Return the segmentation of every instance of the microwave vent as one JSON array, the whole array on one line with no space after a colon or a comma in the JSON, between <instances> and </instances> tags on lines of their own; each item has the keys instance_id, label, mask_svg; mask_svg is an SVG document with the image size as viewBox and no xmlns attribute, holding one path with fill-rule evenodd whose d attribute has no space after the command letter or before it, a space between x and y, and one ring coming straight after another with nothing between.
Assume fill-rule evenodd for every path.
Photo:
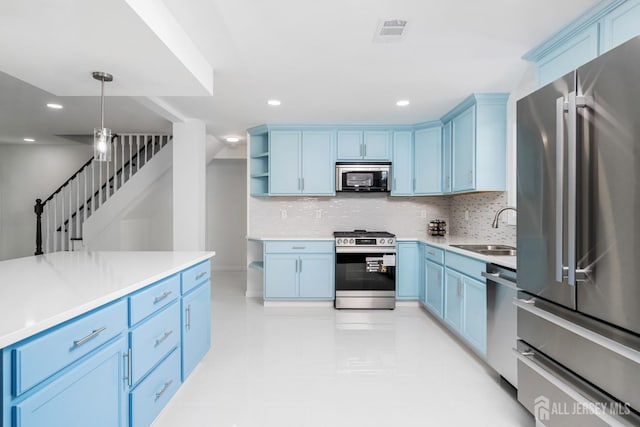
<instances>
[{"instance_id":1,"label":"microwave vent","mask_svg":"<svg viewBox=\"0 0 640 427\"><path fill-rule=\"evenodd\" d=\"M408 22L409 21L398 19L391 19L387 20L379 20L373 41L376 43L401 41L404 36Z\"/></svg>"}]
</instances>

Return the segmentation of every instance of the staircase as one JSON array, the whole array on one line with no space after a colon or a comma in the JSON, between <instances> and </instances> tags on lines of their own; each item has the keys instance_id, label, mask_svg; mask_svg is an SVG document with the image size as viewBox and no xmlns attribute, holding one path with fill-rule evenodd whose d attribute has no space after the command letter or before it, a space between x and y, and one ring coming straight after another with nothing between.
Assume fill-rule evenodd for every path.
<instances>
[{"instance_id":1,"label":"staircase","mask_svg":"<svg viewBox=\"0 0 640 427\"><path fill-rule=\"evenodd\" d=\"M110 162L98 162L91 158L63 184L45 200L37 199L34 209L36 216L36 255L49 252L78 250L82 245L83 225L86 220L93 215L113 196L120 190L127 187L130 180L162 150L168 145L172 138L169 134L121 134L113 137L111 143L112 154Z\"/></svg>"}]
</instances>

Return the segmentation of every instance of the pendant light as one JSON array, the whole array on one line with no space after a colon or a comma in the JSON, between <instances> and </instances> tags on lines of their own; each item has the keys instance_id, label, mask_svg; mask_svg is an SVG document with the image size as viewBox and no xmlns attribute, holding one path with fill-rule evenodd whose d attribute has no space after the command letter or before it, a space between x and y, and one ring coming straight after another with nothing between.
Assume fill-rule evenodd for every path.
<instances>
[{"instance_id":1,"label":"pendant light","mask_svg":"<svg viewBox=\"0 0 640 427\"><path fill-rule=\"evenodd\" d=\"M111 161L111 129L105 128L104 125L104 83L113 81L113 77L111 74L104 72L93 72L92 74L93 78L101 82L101 128L94 128L94 161Z\"/></svg>"}]
</instances>

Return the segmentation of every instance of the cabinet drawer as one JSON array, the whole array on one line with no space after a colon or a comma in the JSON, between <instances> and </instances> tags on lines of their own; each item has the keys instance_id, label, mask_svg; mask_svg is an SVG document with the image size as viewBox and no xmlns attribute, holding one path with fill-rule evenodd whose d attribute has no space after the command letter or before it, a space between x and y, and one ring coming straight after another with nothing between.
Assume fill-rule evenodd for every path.
<instances>
[{"instance_id":1,"label":"cabinet drawer","mask_svg":"<svg viewBox=\"0 0 640 427\"><path fill-rule=\"evenodd\" d=\"M464 256L453 252L447 251L446 266L453 269L475 278L483 282L485 281L481 274L486 269L486 265L484 261L482 261Z\"/></svg>"},{"instance_id":2,"label":"cabinet drawer","mask_svg":"<svg viewBox=\"0 0 640 427\"><path fill-rule=\"evenodd\" d=\"M198 285L210 279L211 271L211 265L209 260L206 261L189 268L181 273L182 279L182 294L186 293Z\"/></svg>"},{"instance_id":3,"label":"cabinet drawer","mask_svg":"<svg viewBox=\"0 0 640 427\"><path fill-rule=\"evenodd\" d=\"M180 377L180 352L176 349L141 383L130 393L131 421L131 426L149 426L163 408L175 393L181 384Z\"/></svg>"},{"instance_id":4,"label":"cabinet drawer","mask_svg":"<svg viewBox=\"0 0 640 427\"><path fill-rule=\"evenodd\" d=\"M180 275L175 275L150 286L135 294L129 297L130 319L130 325L132 326L147 317L154 312L176 300L180 294Z\"/></svg>"},{"instance_id":5,"label":"cabinet drawer","mask_svg":"<svg viewBox=\"0 0 640 427\"><path fill-rule=\"evenodd\" d=\"M437 263L442 264L444 263L444 255L445 251L441 249L429 245L425 245L424 251L425 257L425 258Z\"/></svg>"},{"instance_id":6,"label":"cabinet drawer","mask_svg":"<svg viewBox=\"0 0 640 427\"><path fill-rule=\"evenodd\" d=\"M82 317L77 318L34 339L14 347L12 357L14 371L13 384L14 395L19 395L66 366L87 354L118 335L127 328L127 307L125 299L100 309Z\"/></svg>"},{"instance_id":7,"label":"cabinet drawer","mask_svg":"<svg viewBox=\"0 0 640 427\"><path fill-rule=\"evenodd\" d=\"M181 330L180 315L180 304L176 301L162 311L136 327L131 332L132 364L132 383L135 384L156 364L168 353L180 343Z\"/></svg>"},{"instance_id":8,"label":"cabinet drawer","mask_svg":"<svg viewBox=\"0 0 640 427\"><path fill-rule=\"evenodd\" d=\"M266 241L264 245L265 249L265 253L334 253L334 241Z\"/></svg>"}]
</instances>

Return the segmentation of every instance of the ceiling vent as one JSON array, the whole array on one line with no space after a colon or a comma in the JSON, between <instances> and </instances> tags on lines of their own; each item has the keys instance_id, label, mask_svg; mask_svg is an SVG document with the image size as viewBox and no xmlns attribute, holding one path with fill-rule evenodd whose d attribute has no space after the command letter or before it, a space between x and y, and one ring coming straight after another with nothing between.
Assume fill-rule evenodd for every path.
<instances>
[{"instance_id":1,"label":"ceiling vent","mask_svg":"<svg viewBox=\"0 0 640 427\"><path fill-rule=\"evenodd\" d=\"M402 40L406 31L408 21L399 19L391 19L389 20L379 20L373 41L376 43L387 42L396 42Z\"/></svg>"}]
</instances>

